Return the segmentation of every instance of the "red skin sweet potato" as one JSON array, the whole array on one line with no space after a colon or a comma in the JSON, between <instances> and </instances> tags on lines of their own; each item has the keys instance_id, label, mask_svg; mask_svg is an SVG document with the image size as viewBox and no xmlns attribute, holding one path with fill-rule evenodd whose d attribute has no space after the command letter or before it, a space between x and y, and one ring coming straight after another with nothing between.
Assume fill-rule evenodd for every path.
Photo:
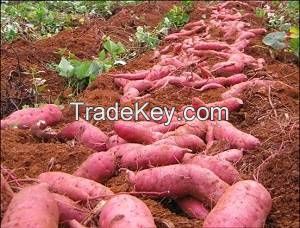
<instances>
[{"instance_id":1,"label":"red skin sweet potato","mask_svg":"<svg viewBox=\"0 0 300 228\"><path fill-rule=\"evenodd\" d=\"M62 117L62 113L59 107L53 104L47 104L39 108L28 108L20 110L14 112L4 119L1 120L1 129L4 129L10 127L16 127L22 129L28 129L39 121L43 120L44 122L45 120L46 125L49 126L53 125L60 121Z\"/></svg>"},{"instance_id":2,"label":"red skin sweet potato","mask_svg":"<svg viewBox=\"0 0 300 228\"><path fill-rule=\"evenodd\" d=\"M204 228L213 227L264 227L265 220L271 209L272 201L270 194L262 185L255 181L251 180L246 180L244 181L240 181L228 188L222 197L221 197L216 205L208 215L205 220L203 226Z\"/></svg>"},{"instance_id":3,"label":"red skin sweet potato","mask_svg":"<svg viewBox=\"0 0 300 228\"><path fill-rule=\"evenodd\" d=\"M173 131L179 127L185 124L184 122L180 121L174 121L169 124L170 125L165 126L165 124L158 124L155 126L150 127L151 130L156 132L165 133L172 131Z\"/></svg>"},{"instance_id":4,"label":"red skin sweet potato","mask_svg":"<svg viewBox=\"0 0 300 228\"><path fill-rule=\"evenodd\" d=\"M69 228L86 228L88 227L84 226L74 219L69 221L68 220L68 224Z\"/></svg>"},{"instance_id":5,"label":"red skin sweet potato","mask_svg":"<svg viewBox=\"0 0 300 228\"><path fill-rule=\"evenodd\" d=\"M252 79L252 80L240 83L233 86L227 91L221 94L222 99L224 99L232 97L240 97L243 93L245 90L253 88L261 89L262 88L267 89L271 86L273 88L283 90L287 92L288 94L292 95L296 92L294 92L294 88L286 84L279 81L264 80L256 79Z\"/></svg>"},{"instance_id":6,"label":"red skin sweet potato","mask_svg":"<svg viewBox=\"0 0 300 228\"><path fill-rule=\"evenodd\" d=\"M107 202L102 209L99 219L99 227L104 228L119 228L123 227L134 228L139 228L144 227L151 228L155 228L156 226L154 222L154 219L150 211L144 202L137 198L133 196L124 194L120 194L113 197L109 200Z\"/></svg>"},{"instance_id":7,"label":"red skin sweet potato","mask_svg":"<svg viewBox=\"0 0 300 228\"><path fill-rule=\"evenodd\" d=\"M128 170L128 180L137 192L149 192L149 195L153 195L154 192L160 195L158 196L164 197L179 198L187 196L191 196L203 202L216 203L223 194L229 185L216 176L213 172L209 170L196 165L188 164L176 164L178 165L173 165L153 168L140 171L136 173Z\"/></svg>"},{"instance_id":8,"label":"red skin sweet potato","mask_svg":"<svg viewBox=\"0 0 300 228\"><path fill-rule=\"evenodd\" d=\"M203 86L198 90L201 91L201 92L209 89L224 88L226 88L222 85L217 83L211 83L207 84Z\"/></svg>"},{"instance_id":9,"label":"red skin sweet potato","mask_svg":"<svg viewBox=\"0 0 300 228\"><path fill-rule=\"evenodd\" d=\"M186 152L190 152L191 150L184 148L178 147L174 145L160 144L162 145L156 145L140 145L133 149L129 150L120 150L114 153L117 159L120 167L125 168L132 170L138 170L147 168L152 167L168 165L176 164L180 162Z\"/></svg>"},{"instance_id":10,"label":"red skin sweet potato","mask_svg":"<svg viewBox=\"0 0 300 228\"><path fill-rule=\"evenodd\" d=\"M199 50L214 50L218 51L222 50L230 48L228 47L230 46L226 43L215 41L208 42L200 41L194 45L194 49Z\"/></svg>"},{"instance_id":11,"label":"red skin sweet potato","mask_svg":"<svg viewBox=\"0 0 300 228\"><path fill-rule=\"evenodd\" d=\"M145 77L149 74L150 70L142 70L144 71L140 71L133 73L123 73L111 75L115 78L122 78L132 80L138 80L145 79Z\"/></svg>"},{"instance_id":12,"label":"red skin sweet potato","mask_svg":"<svg viewBox=\"0 0 300 228\"><path fill-rule=\"evenodd\" d=\"M73 175L76 176L85 178L96 181L101 183L108 179L109 178L115 173L116 167L116 163L114 154L107 152L97 152L99 153L94 153L89 156L77 169L74 173Z\"/></svg>"},{"instance_id":13,"label":"red skin sweet potato","mask_svg":"<svg viewBox=\"0 0 300 228\"><path fill-rule=\"evenodd\" d=\"M231 150L227 150L219 153L213 156L216 157L219 159L225 160L230 162L235 163L241 160L243 156L243 151L238 149L229 149Z\"/></svg>"},{"instance_id":14,"label":"red skin sweet potato","mask_svg":"<svg viewBox=\"0 0 300 228\"><path fill-rule=\"evenodd\" d=\"M151 70L145 79L152 81L160 79L167 76L168 75L174 70L177 68L171 65L165 66L159 66L158 64L156 68L152 68Z\"/></svg>"},{"instance_id":15,"label":"red skin sweet potato","mask_svg":"<svg viewBox=\"0 0 300 228\"><path fill-rule=\"evenodd\" d=\"M204 148L205 150L206 145L202 139L195 135L189 134L184 134L186 135L170 136L168 137L157 141L153 144L167 144L179 146L179 147L191 149L195 153L203 150Z\"/></svg>"},{"instance_id":16,"label":"red skin sweet potato","mask_svg":"<svg viewBox=\"0 0 300 228\"><path fill-rule=\"evenodd\" d=\"M230 162L223 160L217 158L213 156L207 156L199 154L185 161L184 164L194 164L210 170L216 174L220 179L231 185L232 184L240 180L240 176L238 171L234 168Z\"/></svg>"},{"instance_id":17,"label":"red skin sweet potato","mask_svg":"<svg viewBox=\"0 0 300 228\"><path fill-rule=\"evenodd\" d=\"M220 101L206 104L199 98L196 97L192 99L192 106L196 109L197 109L204 106L205 107L211 108L214 107L225 107L230 111L235 111L239 110L242 106L243 105L243 101L241 99L237 98L230 98Z\"/></svg>"},{"instance_id":18,"label":"red skin sweet potato","mask_svg":"<svg viewBox=\"0 0 300 228\"><path fill-rule=\"evenodd\" d=\"M138 124L133 122L123 121L116 121L114 125L114 130L118 136L119 135L122 138L128 142L146 144L150 144L160 139L162 135L162 134L158 132L154 132Z\"/></svg>"},{"instance_id":19,"label":"red skin sweet potato","mask_svg":"<svg viewBox=\"0 0 300 228\"><path fill-rule=\"evenodd\" d=\"M199 26L204 25L204 21L203 20L199 20L199 21L187 23L188 24L184 25L183 29L188 30L194 28L195 26Z\"/></svg>"},{"instance_id":20,"label":"red skin sweet potato","mask_svg":"<svg viewBox=\"0 0 300 228\"><path fill-rule=\"evenodd\" d=\"M8 207L4 215L1 223L1 227L6 228L14 228L33 227L54 228L58 228L59 216L57 204L52 194L48 190L47 184L39 184L23 188L21 191L15 194Z\"/></svg>"},{"instance_id":21,"label":"red skin sweet potato","mask_svg":"<svg viewBox=\"0 0 300 228\"><path fill-rule=\"evenodd\" d=\"M218 140L223 140L227 142L231 145L232 148L245 149L249 150L254 149L256 149L260 144L260 140L255 137L251 135L241 131L233 126L232 124L226 121L213 121L215 122L210 121L212 122L207 122L210 129L207 134L207 138L211 138Z\"/></svg>"},{"instance_id":22,"label":"red skin sweet potato","mask_svg":"<svg viewBox=\"0 0 300 228\"><path fill-rule=\"evenodd\" d=\"M114 82L118 87L125 87L126 84L130 82L130 80L122 78L116 78L115 77Z\"/></svg>"},{"instance_id":23,"label":"red skin sweet potato","mask_svg":"<svg viewBox=\"0 0 300 228\"><path fill-rule=\"evenodd\" d=\"M177 204L181 209L181 210L191 218L199 219L204 220L208 214L209 212L205 207L202 202L192 197L186 197L175 200Z\"/></svg>"},{"instance_id":24,"label":"red skin sweet potato","mask_svg":"<svg viewBox=\"0 0 300 228\"><path fill-rule=\"evenodd\" d=\"M117 135L114 135L110 137L109 138L106 143L106 148L109 149L117 145L119 145L127 143L128 142Z\"/></svg>"},{"instance_id":25,"label":"red skin sweet potato","mask_svg":"<svg viewBox=\"0 0 300 228\"><path fill-rule=\"evenodd\" d=\"M85 178L79 177L74 176L66 173L60 172L46 172L39 175L38 178L40 182L48 184L50 190L56 193L64 195L75 201L86 201L90 199L98 199L103 198L107 196L113 195L113 192L108 188L99 183Z\"/></svg>"},{"instance_id":26,"label":"red skin sweet potato","mask_svg":"<svg viewBox=\"0 0 300 228\"><path fill-rule=\"evenodd\" d=\"M78 204L69 198L63 195L52 193L52 194L54 198L57 203L59 214L59 218L60 222L66 222L66 221L74 219L78 221L79 222L83 221L86 216L87 218L88 212L88 210L79 206Z\"/></svg>"},{"instance_id":27,"label":"red skin sweet potato","mask_svg":"<svg viewBox=\"0 0 300 228\"><path fill-rule=\"evenodd\" d=\"M147 80L134 80L136 81L131 81L129 82L125 85L123 90L124 94L128 91L129 88L134 88L138 90L139 92L143 92L149 89L153 86L153 83L151 81Z\"/></svg>"},{"instance_id":28,"label":"red skin sweet potato","mask_svg":"<svg viewBox=\"0 0 300 228\"><path fill-rule=\"evenodd\" d=\"M207 128L207 126L205 122L204 121L194 120L195 121L190 121L185 124L185 125L178 127L175 131L164 134L163 138L166 138L170 136L177 136L189 134L195 135L201 138L204 138L206 134Z\"/></svg>"},{"instance_id":29,"label":"red skin sweet potato","mask_svg":"<svg viewBox=\"0 0 300 228\"><path fill-rule=\"evenodd\" d=\"M102 151L106 149L106 141L108 140L108 136L98 128L87 122L83 120L78 120L80 121L75 121L64 127L58 135L59 138L66 139L76 139L83 144L88 147L97 151Z\"/></svg>"}]
</instances>

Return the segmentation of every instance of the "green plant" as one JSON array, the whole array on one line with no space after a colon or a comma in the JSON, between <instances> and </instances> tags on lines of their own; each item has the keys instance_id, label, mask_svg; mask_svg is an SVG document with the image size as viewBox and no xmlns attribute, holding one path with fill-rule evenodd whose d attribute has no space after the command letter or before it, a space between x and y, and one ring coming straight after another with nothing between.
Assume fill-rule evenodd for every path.
<instances>
[{"instance_id":1,"label":"green plant","mask_svg":"<svg viewBox=\"0 0 300 228\"><path fill-rule=\"evenodd\" d=\"M290 32L290 37L289 35L290 39L289 46L292 53L295 54L299 59L299 27L291 27Z\"/></svg>"},{"instance_id":2,"label":"green plant","mask_svg":"<svg viewBox=\"0 0 300 228\"><path fill-rule=\"evenodd\" d=\"M158 38L157 34L147 31L145 27L138 26L135 35L136 38L139 43L143 44L152 49L156 47L157 46L159 42L159 38Z\"/></svg>"},{"instance_id":3,"label":"green plant","mask_svg":"<svg viewBox=\"0 0 300 228\"><path fill-rule=\"evenodd\" d=\"M189 16L187 12L186 12L182 6L173 6L173 8L168 12L166 16L174 27L179 28L177 27L181 27L188 22L189 18Z\"/></svg>"},{"instance_id":4,"label":"green plant","mask_svg":"<svg viewBox=\"0 0 300 228\"><path fill-rule=\"evenodd\" d=\"M83 89L94 80L95 80L98 75L109 70L115 65L120 64L120 63L125 64L120 57L127 51L122 43L112 41L107 35L102 38L103 42L103 49L99 52L98 57L92 60L80 60L72 53L66 49L60 49L56 52L62 56L60 62L56 67L57 72L58 71L59 75L66 78L69 86L75 89L76 94Z\"/></svg>"},{"instance_id":5,"label":"green plant","mask_svg":"<svg viewBox=\"0 0 300 228\"><path fill-rule=\"evenodd\" d=\"M268 13L264 10L266 9L260 8L257 7L255 10L255 15L260 18L264 18L267 14Z\"/></svg>"}]
</instances>

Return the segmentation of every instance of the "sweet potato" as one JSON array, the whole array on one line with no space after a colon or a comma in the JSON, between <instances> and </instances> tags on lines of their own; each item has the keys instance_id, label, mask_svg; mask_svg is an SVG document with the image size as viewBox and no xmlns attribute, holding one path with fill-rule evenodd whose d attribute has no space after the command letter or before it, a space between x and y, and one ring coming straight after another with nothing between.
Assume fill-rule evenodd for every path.
<instances>
[{"instance_id":1,"label":"sweet potato","mask_svg":"<svg viewBox=\"0 0 300 228\"><path fill-rule=\"evenodd\" d=\"M242 149L242 148L251 150L257 148L260 144L260 140L255 137L251 135L241 131L233 126L232 124L226 121L215 121L213 122L209 122L208 124L208 128L211 128L212 135L214 139L219 140L223 140L227 142L234 148Z\"/></svg>"},{"instance_id":2,"label":"sweet potato","mask_svg":"<svg viewBox=\"0 0 300 228\"><path fill-rule=\"evenodd\" d=\"M115 77L114 82L118 87L125 87L126 84L130 82L130 80L122 78L116 78Z\"/></svg>"},{"instance_id":3,"label":"sweet potato","mask_svg":"<svg viewBox=\"0 0 300 228\"><path fill-rule=\"evenodd\" d=\"M235 163L241 160L243 156L243 152L242 150L234 149L229 149L231 150L227 150L219 153L213 156L216 157L219 159L225 160L230 162Z\"/></svg>"},{"instance_id":4,"label":"sweet potato","mask_svg":"<svg viewBox=\"0 0 300 228\"><path fill-rule=\"evenodd\" d=\"M63 128L59 134L58 135L59 138L66 139L76 139L80 142L88 147L97 151L102 151L106 149L106 141L108 140L108 136L104 133L98 128L87 122L83 120L78 120L80 121L75 121Z\"/></svg>"},{"instance_id":5,"label":"sweet potato","mask_svg":"<svg viewBox=\"0 0 300 228\"><path fill-rule=\"evenodd\" d=\"M224 88L226 88L222 85L217 83L210 83L208 84L207 84L203 86L198 90L200 91L204 91L209 89Z\"/></svg>"},{"instance_id":6,"label":"sweet potato","mask_svg":"<svg viewBox=\"0 0 300 228\"><path fill-rule=\"evenodd\" d=\"M80 222L88 215L88 210L77 205L76 202L75 202L67 197L59 194L53 193L52 194L57 204L59 213L59 218L60 222L66 222L66 221L74 219Z\"/></svg>"},{"instance_id":7,"label":"sweet potato","mask_svg":"<svg viewBox=\"0 0 300 228\"><path fill-rule=\"evenodd\" d=\"M62 113L59 107L53 104L47 104L43 106L38 108L28 108L20 110L14 112L4 119L1 120L1 129L4 129L10 127L16 127L22 129L27 129L31 127L33 125L42 120L45 121L46 125L49 126L53 125L60 121L62 117Z\"/></svg>"},{"instance_id":8,"label":"sweet potato","mask_svg":"<svg viewBox=\"0 0 300 228\"><path fill-rule=\"evenodd\" d=\"M68 224L69 228L86 228L88 227L84 226L74 219L69 221L68 220Z\"/></svg>"},{"instance_id":9,"label":"sweet potato","mask_svg":"<svg viewBox=\"0 0 300 228\"><path fill-rule=\"evenodd\" d=\"M147 80L134 80L136 81L131 81L129 82L125 85L123 90L124 94L128 91L129 88L134 88L138 90L139 92L143 92L149 89L153 86L153 83L151 81Z\"/></svg>"},{"instance_id":10,"label":"sweet potato","mask_svg":"<svg viewBox=\"0 0 300 228\"><path fill-rule=\"evenodd\" d=\"M89 156L78 168L74 173L73 175L85 178L99 182L102 182L106 180L111 177L114 173L116 169L115 159L114 154L107 152L97 152L99 153L94 153Z\"/></svg>"},{"instance_id":11,"label":"sweet potato","mask_svg":"<svg viewBox=\"0 0 300 228\"><path fill-rule=\"evenodd\" d=\"M150 70L141 70L143 71L139 71L134 73L123 73L111 75L115 78L122 78L132 80L139 80L143 79L149 74Z\"/></svg>"},{"instance_id":12,"label":"sweet potato","mask_svg":"<svg viewBox=\"0 0 300 228\"><path fill-rule=\"evenodd\" d=\"M205 207L202 202L192 197L185 197L183 198L177 199L176 202L183 212L185 212L190 218L201 219L201 220L205 219L209 212Z\"/></svg>"},{"instance_id":13,"label":"sweet potato","mask_svg":"<svg viewBox=\"0 0 300 228\"><path fill-rule=\"evenodd\" d=\"M117 135L114 135L110 137L109 138L106 143L106 148L109 149L117 145L119 145L127 143L126 140L123 139Z\"/></svg>"},{"instance_id":14,"label":"sweet potato","mask_svg":"<svg viewBox=\"0 0 300 228\"><path fill-rule=\"evenodd\" d=\"M200 98L196 97L192 99L192 106L196 109L197 109L204 106L205 107L209 108L216 107L225 107L230 111L235 111L239 110L242 106L243 105L243 101L241 99L237 98L229 98L221 101L205 104Z\"/></svg>"},{"instance_id":15,"label":"sweet potato","mask_svg":"<svg viewBox=\"0 0 300 228\"><path fill-rule=\"evenodd\" d=\"M228 49L229 47L229 45L227 43L215 41L207 42L201 41L199 42L194 45L194 49L199 50L214 50L219 51L224 49Z\"/></svg>"},{"instance_id":16,"label":"sweet potato","mask_svg":"<svg viewBox=\"0 0 300 228\"><path fill-rule=\"evenodd\" d=\"M201 138L202 138L206 135L207 127L206 123L202 121L200 121L196 119L197 120L190 121L185 124L185 125L178 127L175 131L164 134L163 138L167 138L167 137L175 135L176 136L190 134L195 135Z\"/></svg>"},{"instance_id":17,"label":"sweet potato","mask_svg":"<svg viewBox=\"0 0 300 228\"><path fill-rule=\"evenodd\" d=\"M196 165L188 164L176 164L178 165L173 165L153 168L140 171L136 173L128 170L128 180L131 185L134 186L135 191L149 192L150 196L153 191L163 197L179 198L190 195L201 201L208 202L213 204L217 202L229 185L216 176L213 172L209 170Z\"/></svg>"},{"instance_id":18,"label":"sweet potato","mask_svg":"<svg viewBox=\"0 0 300 228\"><path fill-rule=\"evenodd\" d=\"M140 145L133 149L129 150L120 150L115 152L115 155L118 161L120 167L125 168L132 170L138 170L147 168L151 167L168 165L175 164L179 163L182 159L185 153L192 151L186 148L182 148L172 145L162 144L160 145Z\"/></svg>"},{"instance_id":19,"label":"sweet potato","mask_svg":"<svg viewBox=\"0 0 300 228\"><path fill-rule=\"evenodd\" d=\"M114 129L117 135L118 135L125 140L129 142L132 142L146 144L150 144L157 140L161 138L162 134L158 132L154 132L150 130L145 128L140 125L133 122L117 121L114 125Z\"/></svg>"},{"instance_id":20,"label":"sweet potato","mask_svg":"<svg viewBox=\"0 0 300 228\"><path fill-rule=\"evenodd\" d=\"M203 225L204 228L213 227L263 227L267 216L271 210L272 200L269 192L260 184L252 180L247 180L238 182L227 189L223 196L221 197L216 205L206 218Z\"/></svg>"},{"instance_id":21,"label":"sweet potato","mask_svg":"<svg viewBox=\"0 0 300 228\"><path fill-rule=\"evenodd\" d=\"M92 198L99 198L104 197L108 195L112 195L114 193L110 189L94 181L85 178L79 177L74 176L66 173L60 172L46 172L39 175L38 178L42 183L46 183L49 185L49 189L54 192L60 194L65 195L71 199L77 201L84 201L88 200Z\"/></svg>"},{"instance_id":22,"label":"sweet potato","mask_svg":"<svg viewBox=\"0 0 300 228\"><path fill-rule=\"evenodd\" d=\"M144 202L137 198L133 196L124 194L120 194L113 197L106 203L102 209L99 219L99 226L102 228L117 228L121 227L136 228L144 227L151 228L155 228L156 226L154 220L150 211Z\"/></svg>"},{"instance_id":23,"label":"sweet potato","mask_svg":"<svg viewBox=\"0 0 300 228\"><path fill-rule=\"evenodd\" d=\"M207 156L199 154L200 155L196 155L183 163L188 164L194 164L210 170L216 174L220 179L231 185L241 179L238 171L233 167L231 163L224 160L219 159L213 156Z\"/></svg>"},{"instance_id":24,"label":"sweet potato","mask_svg":"<svg viewBox=\"0 0 300 228\"><path fill-rule=\"evenodd\" d=\"M195 135L189 134L184 134L186 135L170 136L168 137L154 142L154 144L167 144L179 146L179 147L191 149L194 152L198 152L203 150L206 146L202 139Z\"/></svg>"},{"instance_id":25,"label":"sweet potato","mask_svg":"<svg viewBox=\"0 0 300 228\"><path fill-rule=\"evenodd\" d=\"M194 28L195 26L199 26L204 25L204 21L203 20L199 20L199 21L187 23L186 26L185 24L183 28L186 30L188 30Z\"/></svg>"},{"instance_id":26,"label":"sweet potato","mask_svg":"<svg viewBox=\"0 0 300 228\"><path fill-rule=\"evenodd\" d=\"M227 91L221 94L222 99L224 99L232 97L240 97L246 89L255 88L260 89L262 88L267 89L270 87L277 89L275 90L280 90L285 92L290 95L293 96L297 93L294 88L286 84L279 81L264 80L256 79L252 79L252 80L240 83L233 86Z\"/></svg>"},{"instance_id":27,"label":"sweet potato","mask_svg":"<svg viewBox=\"0 0 300 228\"><path fill-rule=\"evenodd\" d=\"M183 123L185 122L179 121L174 121L172 122L168 125L167 126L164 124L158 124L154 126L150 127L151 130L156 132L165 133L170 132L168 131L173 131L179 127L185 124Z\"/></svg>"},{"instance_id":28,"label":"sweet potato","mask_svg":"<svg viewBox=\"0 0 300 228\"><path fill-rule=\"evenodd\" d=\"M152 68L151 70L145 79L152 81L160 79L167 76L168 75L177 68L171 65L167 65L169 66L157 66L156 68Z\"/></svg>"},{"instance_id":29,"label":"sweet potato","mask_svg":"<svg viewBox=\"0 0 300 228\"><path fill-rule=\"evenodd\" d=\"M55 228L59 227L58 226L59 217L57 204L52 194L48 190L47 184L39 184L23 188L19 193L15 194L8 207L4 215L1 223L1 227L6 228L13 228L34 227Z\"/></svg>"}]
</instances>

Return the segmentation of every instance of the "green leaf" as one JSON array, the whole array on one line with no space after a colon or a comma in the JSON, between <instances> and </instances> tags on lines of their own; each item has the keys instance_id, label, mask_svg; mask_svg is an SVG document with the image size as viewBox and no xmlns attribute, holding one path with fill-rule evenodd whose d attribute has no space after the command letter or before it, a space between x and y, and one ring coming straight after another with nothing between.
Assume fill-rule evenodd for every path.
<instances>
[{"instance_id":1,"label":"green leaf","mask_svg":"<svg viewBox=\"0 0 300 228\"><path fill-rule=\"evenodd\" d=\"M290 38L299 38L299 27L298 27L293 26L292 28L291 26L289 33L290 31Z\"/></svg>"},{"instance_id":2,"label":"green leaf","mask_svg":"<svg viewBox=\"0 0 300 228\"><path fill-rule=\"evenodd\" d=\"M299 38L293 38L295 39L291 39L289 44L290 46L290 48L294 55L295 54L298 58L299 56Z\"/></svg>"},{"instance_id":3,"label":"green leaf","mask_svg":"<svg viewBox=\"0 0 300 228\"><path fill-rule=\"evenodd\" d=\"M79 79L83 79L88 77L89 75L88 76L90 65L92 63L88 62L83 62L79 65L75 66L74 73L75 76Z\"/></svg>"},{"instance_id":4,"label":"green leaf","mask_svg":"<svg viewBox=\"0 0 300 228\"><path fill-rule=\"evenodd\" d=\"M265 36L262 41L265 45L271 46L272 48L277 49L277 50L282 49L286 47L285 41L286 37L286 33L284 32L272 32L274 33L270 33Z\"/></svg>"},{"instance_id":5,"label":"green leaf","mask_svg":"<svg viewBox=\"0 0 300 228\"><path fill-rule=\"evenodd\" d=\"M98 54L98 58L100 61L104 61L106 57L106 55L105 50L103 50Z\"/></svg>"},{"instance_id":6,"label":"green leaf","mask_svg":"<svg viewBox=\"0 0 300 228\"><path fill-rule=\"evenodd\" d=\"M59 70L59 75L66 77L70 77L72 75L74 68L70 62L66 59L63 57L62 57L60 62L58 66L57 65L58 72Z\"/></svg>"}]
</instances>

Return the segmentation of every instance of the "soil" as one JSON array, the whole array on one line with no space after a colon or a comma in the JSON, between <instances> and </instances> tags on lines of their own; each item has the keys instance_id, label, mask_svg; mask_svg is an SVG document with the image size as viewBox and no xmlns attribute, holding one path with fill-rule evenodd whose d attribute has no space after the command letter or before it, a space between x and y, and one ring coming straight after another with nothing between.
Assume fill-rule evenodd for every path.
<instances>
[{"instance_id":1,"label":"soil","mask_svg":"<svg viewBox=\"0 0 300 228\"><path fill-rule=\"evenodd\" d=\"M298 92L296 96L273 88L269 91L253 89L246 92L242 98L244 102L243 108L238 112L231 113L230 122L238 128L259 138L263 144L255 151L246 151L242 160L236 164L241 174L243 179L255 179L264 185L272 195L273 203L272 210L266 222L266 227L299 227L299 98L299 68L292 57L278 54L273 58L270 50L263 46L260 39L254 39L245 52L256 58L264 58L267 64L264 70L257 71L247 70L245 72L249 78L255 77L274 80L279 80L294 87ZM135 25L144 23L153 26L161 20L163 13L168 10L173 2L159 2L148 4L144 3L134 7L129 7L134 14L146 18L141 22L137 21L122 10L106 21L92 21L91 23L70 31L64 31L51 38L33 43L18 41L12 45L18 52L22 68L31 66L36 63L42 70L45 64L58 59L53 52L57 47L66 47L83 58L88 58L96 54L101 44L101 34L104 26L113 22L119 28L123 27L127 32L132 34ZM51 170L60 170L71 174L75 169L92 151L74 142L68 144L55 141L42 142L30 135L28 131L12 129L1 131L1 162L7 168L13 170L18 178L23 178L27 176L34 178L40 173L47 171L52 164ZM121 91L114 84L110 74L117 72L124 72L150 68L157 61L152 59L153 51L147 51L125 65L99 77L83 93L74 99L84 101L87 105L112 106L121 97ZM220 95L226 89L218 89L201 92L185 88L178 88L174 86L168 86L163 89L153 92L150 98L141 100L150 102L150 107L155 105L180 108L184 105L191 103L191 98L197 96L208 103L220 100ZM202 221L187 218L173 202L167 199L155 200L144 197L140 197L149 207L154 216L163 219L170 221L177 227L201 227ZM24 85L23 80L18 81L19 76L14 72L13 79L8 80L7 76L12 70L16 70L17 61L7 45L1 49L1 66L6 66L5 73L1 72L1 92L2 90L2 79L11 86L15 86L10 95L5 95L2 101L6 101L14 91L22 91L20 85ZM131 191L122 172L104 183L115 192ZM49 84L50 94L53 93L53 98L63 90L63 83L57 75L51 71L47 71L45 78ZM199 20L199 15L210 13L201 2L198 2L191 13L191 20ZM64 111L64 120L57 127L63 126L74 119L74 110L66 104ZM92 122L106 133L112 131L112 122ZM264 27L264 21L254 17L246 18L254 27ZM220 152L228 147L227 143L218 142L209 153ZM1 107L9 107L3 112L4 116L14 109L10 103L1 103ZM128 39L128 34L114 32L115 36L121 39ZM211 37L221 39L218 31L214 31ZM111 32L118 30L109 26ZM241 8L246 12L248 8ZM40 54L35 50L41 50ZM162 46L169 44L165 42ZM33 45L36 49L30 48ZM24 98L24 94L19 95Z\"/></svg>"}]
</instances>

